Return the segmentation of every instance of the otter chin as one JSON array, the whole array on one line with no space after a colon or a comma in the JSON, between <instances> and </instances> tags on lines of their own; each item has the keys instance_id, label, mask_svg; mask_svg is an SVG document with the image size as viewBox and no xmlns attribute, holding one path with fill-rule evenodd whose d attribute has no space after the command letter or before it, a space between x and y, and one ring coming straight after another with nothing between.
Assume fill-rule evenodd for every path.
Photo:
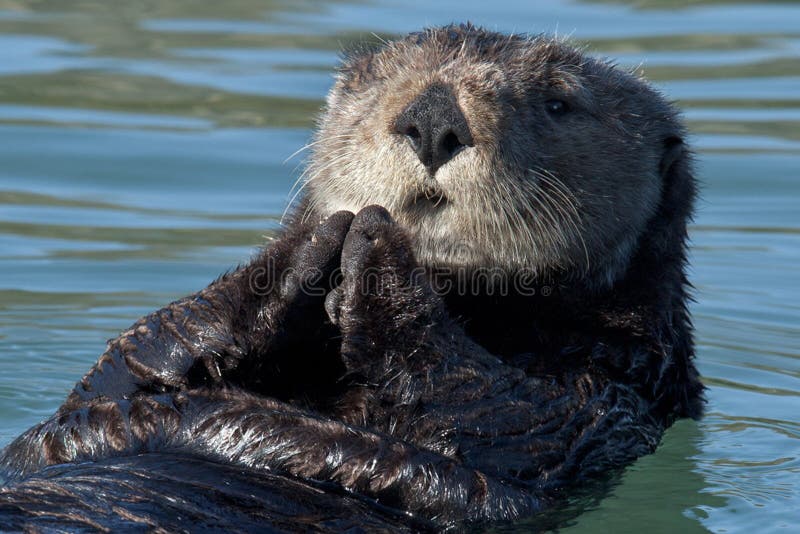
<instances>
[{"instance_id":1,"label":"otter chin","mask_svg":"<svg viewBox=\"0 0 800 534\"><path fill-rule=\"evenodd\" d=\"M197 292L144 317L115 338L53 416L25 432L0 453L0 476L11 483L0 491L0 529L156 527L171 530L187 525L255 529L339 531L351 527L398 531L424 531L533 517L562 503L575 487L613 475L637 458L654 451L666 429L678 418L702 416L703 388L696 369L686 270L687 223L692 213L696 185L678 111L643 79L548 36L510 36L463 24L429 29L346 57L319 122L301 200L276 238L251 260ZM87 495L87 477L103 487Z\"/></svg>"}]
</instances>

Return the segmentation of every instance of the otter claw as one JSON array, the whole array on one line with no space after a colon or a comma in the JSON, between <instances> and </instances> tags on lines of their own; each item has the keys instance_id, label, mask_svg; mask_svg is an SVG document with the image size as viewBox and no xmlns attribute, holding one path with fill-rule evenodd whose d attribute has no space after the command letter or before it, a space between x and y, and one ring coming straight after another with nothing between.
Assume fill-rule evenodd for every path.
<instances>
[{"instance_id":1,"label":"otter claw","mask_svg":"<svg viewBox=\"0 0 800 534\"><path fill-rule=\"evenodd\" d=\"M327 295L325 299L324 306L329 319L332 324L338 326L340 321L340 308L343 296L340 288L336 288Z\"/></svg>"}]
</instances>

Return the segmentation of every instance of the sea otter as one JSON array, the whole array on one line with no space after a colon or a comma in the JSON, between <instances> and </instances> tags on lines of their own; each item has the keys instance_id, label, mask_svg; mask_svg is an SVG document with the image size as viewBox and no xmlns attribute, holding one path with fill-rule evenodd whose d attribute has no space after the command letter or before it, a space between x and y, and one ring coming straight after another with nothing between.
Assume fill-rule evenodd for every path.
<instances>
[{"instance_id":1,"label":"sea otter","mask_svg":"<svg viewBox=\"0 0 800 534\"><path fill-rule=\"evenodd\" d=\"M53 417L22 434L1 453L0 466L10 485L0 491L0 528L56 524L108 528L128 527L307 528L435 529L467 522L507 521L532 516L553 505L574 486L653 451L675 418L701 416L703 388L695 368L685 269L687 229L696 188L682 124L675 108L640 78L547 36L510 36L466 25L430 29L349 55L340 71L315 137L303 195L284 230L257 257L198 292L145 317L115 339Z\"/></svg>"}]
</instances>

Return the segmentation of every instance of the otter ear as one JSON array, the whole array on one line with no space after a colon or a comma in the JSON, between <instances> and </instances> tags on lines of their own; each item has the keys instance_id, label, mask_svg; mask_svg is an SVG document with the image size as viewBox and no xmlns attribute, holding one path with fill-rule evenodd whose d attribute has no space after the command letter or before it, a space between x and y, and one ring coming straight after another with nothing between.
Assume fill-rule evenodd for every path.
<instances>
[{"instance_id":1,"label":"otter ear","mask_svg":"<svg viewBox=\"0 0 800 534\"><path fill-rule=\"evenodd\" d=\"M663 143L663 150L661 159L659 163L659 172L662 178L666 178L673 165L683 157L686 151L686 148L681 138L677 136L668 136Z\"/></svg>"},{"instance_id":2,"label":"otter ear","mask_svg":"<svg viewBox=\"0 0 800 534\"><path fill-rule=\"evenodd\" d=\"M681 220L686 221L690 215L695 194L696 185L692 170L692 152L680 136L673 133L665 137L663 142L661 158L659 162L659 171L662 181L662 190L661 209L664 220Z\"/></svg>"}]
</instances>

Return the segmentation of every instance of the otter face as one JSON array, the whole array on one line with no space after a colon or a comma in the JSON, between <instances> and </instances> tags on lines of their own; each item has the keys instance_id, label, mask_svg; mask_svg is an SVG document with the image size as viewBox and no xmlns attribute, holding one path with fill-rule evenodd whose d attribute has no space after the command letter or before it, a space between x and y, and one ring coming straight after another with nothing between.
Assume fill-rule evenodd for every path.
<instances>
[{"instance_id":1,"label":"otter face","mask_svg":"<svg viewBox=\"0 0 800 534\"><path fill-rule=\"evenodd\" d=\"M370 204L382 204L413 237L417 259L425 266L441 268L499 268L509 272L525 269L541 275L551 274L600 277L611 283L623 271L660 200L663 178L659 169L668 146L683 134L673 108L642 80L551 38L508 36L467 26L454 26L421 32L347 59L328 98L308 170L308 213L323 217L342 209L355 212Z\"/></svg>"}]
</instances>

